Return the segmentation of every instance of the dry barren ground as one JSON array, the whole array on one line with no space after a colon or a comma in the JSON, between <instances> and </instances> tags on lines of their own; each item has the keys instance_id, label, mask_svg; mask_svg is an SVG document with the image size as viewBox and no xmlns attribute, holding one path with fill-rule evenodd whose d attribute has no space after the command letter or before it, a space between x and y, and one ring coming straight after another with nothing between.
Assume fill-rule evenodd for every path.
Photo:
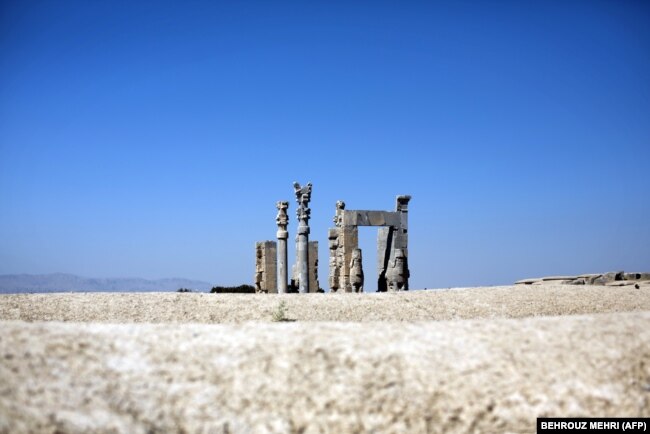
<instances>
[{"instance_id":1,"label":"dry barren ground","mask_svg":"<svg viewBox=\"0 0 650 434\"><path fill-rule=\"evenodd\" d=\"M434 291L414 291L402 293L270 295L183 293L79 293L0 295L0 319L34 321L117 322L140 322L149 323L174 322L221 323L251 321L270 321L282 301L286 304L288 318L300 321L414 321L491 318L520 318L524 317L632 311L650 311L650 288L558 285L550 286L515 286L474 288Z\"/></svg>"},{"instance_id":2,"label":"dry barren ground","mask_svg":"<svg viewBox=\"0 0 650 434\"><path fill-rule=\"evenodd\" d=\"M323 294L272 296L196 294L76 294L0 296L0 432L113 432L136 433L169 432L243 433L254 432L338 433L359 432L534 432L536 416L650 416L650 291L631 288L559 287L502 287L402 294L329 295ZM281 301L287 305L288 322L269 322Z\"/></svg>"}]
</instances>

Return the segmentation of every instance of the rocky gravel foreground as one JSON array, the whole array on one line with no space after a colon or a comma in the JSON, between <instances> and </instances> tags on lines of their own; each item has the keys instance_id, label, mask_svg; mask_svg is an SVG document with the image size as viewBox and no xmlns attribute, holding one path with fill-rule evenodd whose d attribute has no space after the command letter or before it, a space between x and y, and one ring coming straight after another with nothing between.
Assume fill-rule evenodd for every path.
<instances>
[{"instance_id":1,"label":"rocky gravel foreground","mask_svg":"<svg viewBox=\"0 0 650 434\"><path fill-rule=\"evenodd\" d=\"M179 293L121 293L0 295L0 433L343 433L534 432L537 416L650 416L650 292L647 288L547 284L385 294L246 295Z\"/></svg>"},{"instance_id":2,"label":"rocky gravel foreground","mask_svg":"<svg viewBox=\"0 0 650 434\"><path fill-rule=\"evenodd\" d=\"M180 324L97 324L6 321L0 324L0 432L129 433L179 432L212 433L284 432L289 433L343 433L534 432L537 416L650 416L650 312L538 318L425 322L337 323L269 322L222 325Z\"/></svg>"}]
</instances>

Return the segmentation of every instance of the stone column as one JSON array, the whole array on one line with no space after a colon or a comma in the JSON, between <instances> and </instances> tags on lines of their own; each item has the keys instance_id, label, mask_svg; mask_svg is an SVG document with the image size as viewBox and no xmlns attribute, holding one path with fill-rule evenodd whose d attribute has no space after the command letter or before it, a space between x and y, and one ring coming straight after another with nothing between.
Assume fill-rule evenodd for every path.
<instances>
[{"instance_id":1,"label":"stone column","mask_svg":"<svg viewBox=\"0 0 650 434\"><path fill-rule=\"evenodd\" d=\"M328 231L329 253L329 270L328 281L331 292L336 292L339 288L339 278L340 272L338 264L338 234L339 228L330 228Z\"/></svg>"},{"instance_id":2,"label":"stone column","mask_svg":"<svg viewBox=\"0 0 650 434\"><path fill-rule=\"evenodd\" d=\"M390 226L378 228L377 247L377 268L378 284L377 288L378 292L387 292L386 272L390 264L393 239L394 228Z\"/></svg>"},{"instance_id":3,"label":"stone column","mask_svg":"<svg viewBox=\"0 0 650 434\"><path fill-rule=\"evenodd\" d=\"M308 206L311 198L312 184L308 183L306 186L302 187L295 181L294 186L297 204L298 202L297 216L299 223L297 231L297 270L299 282L299 293L309 293L309 274L308 270L309 266L308 250L309 227L308 222L310 218L310 210Z\"/></svg>"},{"instance_id":4,"label":"stone column","mask_svg":"<svg viewBox=\"0 0 650 434\"><path fill-rule=\"evenodd\" d=\"M396 197L396 212L400 212L400 227L396 231L394 238L394 245L390 259L394 260L398 267L403 267L404 283L402 289L407 291L409 288L408 278L410 277L410 271L408 265L408 206L411 196L409 195L401 195ZM396 256L397 250L401 250L400 254Z\"/></svg>"},{"instance_id":5,"label":"stone column","mask_svg":"<svg viewBox=\"0 0 650 434\"><path fill-rule=\"evenodd\" d=\"M288 201L278 201L276 205L278 212L276 220L278 227L277 235L278 243L277 251L278 255L277 259L278 265L278 283L277 287L279 293L286 293L287 291L288 276L287 253L287 243L288 235L287 226L289 222L287 214L288 205Z\"/></svg>"}]
</instances>

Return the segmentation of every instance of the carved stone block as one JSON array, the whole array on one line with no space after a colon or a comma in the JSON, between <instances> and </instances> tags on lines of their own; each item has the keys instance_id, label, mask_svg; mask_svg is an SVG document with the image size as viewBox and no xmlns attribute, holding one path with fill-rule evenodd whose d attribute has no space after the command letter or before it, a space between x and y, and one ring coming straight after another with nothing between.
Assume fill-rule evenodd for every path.
<instances>
[{"instance_id":1,"label":"carved stone block","mask_svg":"<svg viewBox=\"0 0 650 434\"><path fill-rule=\"evenodd\" d=\"M361 249L357 248L352 251L352 258L350 264L350 283L353 292L363 292L364 278L362 263L362 253Z\"/></svg>"},{"instance_id":2,"label":"carved stone block","mask_svg":"<svg viewBox=\"0 0 650 434\"><path fill-rule=\"evenodd\" d=\"M309 241L308 245L309 277L309 293L315 293L319 291L318 268L318 241Z\"/></svg>"},{"instance_id":3,"label":"carved stone block","mask_svg":"<svg viewBox=\"0 0 650 434\"><path fill-rule=\"evenodd\" d=\"M277 293L277 267L276 263L277 257L277 245L275 241L256 242L256 256L255 276L254 274L256 292L261 293Z\"/></svg>"},{"instance_id":4,"label":"carved stone block","mask_svg":"<svg viewBox=\"0 0 650 434\"><path fill-rule=\"evenodd\" d=\"M408 289L404 286L407 284L409 275L408 269L406 265L406 258L402 250L403 249L395 249L395 257L389 266L388 270L386 271L387 289L390 292L402 291Z\"/></svg>"},{"instance_id":5,"label":"carved stone block","mask_svg":"<svg viewBox=\"0 0 650 434\"><path fill-rule=\"evenodd\" d=\"M340 268L338 264L339 228L330 228L328 231L329 263L328 261L329 266L328 283L331 291L336 292L340 287L339 279L340 277Z\"/></svg>"}]
</instances>

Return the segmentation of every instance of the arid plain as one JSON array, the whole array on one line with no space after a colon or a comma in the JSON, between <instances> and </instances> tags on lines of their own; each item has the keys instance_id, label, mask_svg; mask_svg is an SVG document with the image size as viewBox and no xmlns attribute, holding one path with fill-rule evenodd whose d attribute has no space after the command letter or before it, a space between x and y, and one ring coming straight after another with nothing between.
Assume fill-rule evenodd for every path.
<instances>
[{"instance_id":1,"label":"arid plain","mask_svg":"<svg viewBox=\"0 0 650 434\"><path fill-rule=\"evenodd\" d=\"M187 293L81 293L0 295L0 432L203 432L207 433L260 432L534 432L537 416L650 416L650 288L560 285L491 287L381 294L234 295Z\"/></svg>"}]
</instances>

